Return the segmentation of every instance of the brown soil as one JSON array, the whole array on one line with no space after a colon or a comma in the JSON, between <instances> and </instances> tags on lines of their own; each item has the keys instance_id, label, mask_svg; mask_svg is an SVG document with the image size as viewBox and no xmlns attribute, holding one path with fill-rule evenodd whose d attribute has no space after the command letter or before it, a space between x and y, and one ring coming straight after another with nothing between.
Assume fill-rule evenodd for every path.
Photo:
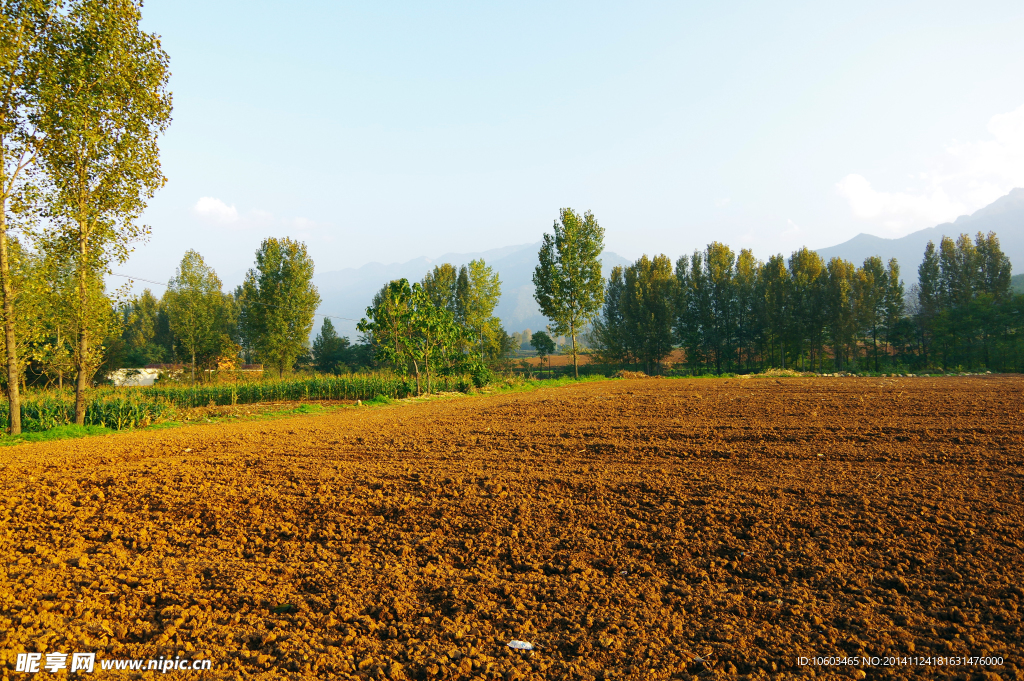
<instances>
[{"instance_id":1,"label":"brown soil","mask_svg":"<svg viewBox=\"0 0 1024 681\"><path fill-rule=\"evenodd\" d=\"M173 655L213 659L213 673L169 672L175 678L616 679L824 676L890 678L1022 678L1022 494L1024 487L1024 380L1012 377L928 379L849 379L617 380L502 395L465 397L256 423L223 424L18 447L0 451L0 652L4 678L29 678L13 670L17 651L97 652L97 659ZM799 656L865 656L931 659L929 665L861 668L798 665ZM1002 666L951 665L935 657L1003 656ZM509 650L512 638L534 643L533 653Z\"/></svg>"}]
</instances>

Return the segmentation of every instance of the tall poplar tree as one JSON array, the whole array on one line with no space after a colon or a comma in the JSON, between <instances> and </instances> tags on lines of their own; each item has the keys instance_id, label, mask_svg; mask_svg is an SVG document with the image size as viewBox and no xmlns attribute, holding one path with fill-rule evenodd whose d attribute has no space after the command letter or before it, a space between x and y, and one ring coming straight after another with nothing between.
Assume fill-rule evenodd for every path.
<instances>
[{"instance_id":1,"label":"tall poplar tree","mask_svg":"<svg viewBox=\"0 0 1024 681\"><path fill-rule=\"evenodd\" d=\"M708 319L705 324L708 335L708 347L715 364L716 372L721 374L725 364L730 360L735 342L735 292L734 272L735 254L728 246L716 241L708 245L705 251L704 264L706 274Z\"/></svg>"},{"instance_id":2,"label":"tall poplar tree","mask_svg":"<svg viewBox=\"0 0 1024 681\"><path fill-rule=\"evenodd\" d=\"M885 321L885 306L886 272L880 256L871 256L865 260L863 265L857 272L856 284L855 288L857 297L858 315L862 329L871 337L875 371L879 371L878 348L879 327L884 327Z\"/></svg>"},{"instance_id":3,"label":"tall poplar tree","mask_svg":"<svg viewBox=\"0 0 1024 681\"><path fill-rule=\"evenodd\" d=\"M553 225L554 234L545 234L538 256L540 261L534 272L535 298L543 314L553 321L552 330L557 334L567 335L571 338L574 374L578 379L577 336L599 311L604 300L604 285L600 258L604 245L604 230L590 211L581 216L570 208L561 209L560 218Z\"/></svg>"},{"instance_id":4,"label":"tall poplar tree","mask_svg":"<svg viewBox=\"0 0 1024 681\"><path fill-rule=\"evenodd\" d=\"M422 280L422 286L429 296L432 303L436 306L448 310L457 317L459 316L458 307L458 287L459 271L448 262L433 268ZM468 271L467 273L467 287L468 285Z\"/></svg>"},{"instance_id":5,"label":"tall poplar tree","mask_svg":"<svg viewBox=\"0 0 1024 681\"><path fill-rule=\"evenodd\" d=\"M810 368L814 370L816 360L820 361L824 342L824 317L825 311L823 290L825 266L820 256L814 251L804 247L792 253L789 262L790 284L790 331L791 347L796 351L798 360L802 362L805 354L809 354Z\"/></svg>"},{"instance_id":6,"label":"tall poplar tree","mask_svg":"<svg viewBox=\"0 0 1024 681\"><path fill-rule=\"evenodd\" d=\"M625 282L624 267L615 265L610 272L601 313L594 321L591 335L596 346L600 361L610 363L624 363L633 361L634 335L624 315L624 302Z\"/></svg>"},{"instance_id":7,"label":"tall poplar tree","mask_svg":"<svg viewBox=\"0 0 1024 681\"><path fill-rule=\"evenodd\" d=\"M47 237L45 248L71 264L75 272L76 290L70 303L76 317L76 380L75 423L84 424L85 392L99 363L98 335L94 328L102 286L97 285L111 262L122 262L129 256L131 243L146 237L149 229L136 223L148 200L165 181L160 167L157 137L169 126L171 110L168 59L157 36L140 30L141 2L137 0L77 0L61 18L53 43L52 66L44 71L39 126L46 138L40 153L49 186L49 217L54 229Z\"/></svg>"},{"instance_id":8,"label":"tall poplar tree","mask_svg":"<svg viewBox=\"0 0 1024 681\"><path fill-rule=\"evenodd\" d=\"M897 334L896 327L903 315L905 303L905 287L900 275L900 268L896 258L892 258L888 261L883 280L882 305L884 312L884 321L886 329L886 341L891 359L894 353L892 345Z\"/></svg>"},{"instance_id":9,"label":"tall poplar tree","mask_svg":"<svg viewBox=\"0 0 1024 681\"><path fill-rule=\"evenodd\" d=\"M23 361L18 352L20 340L17 336L19 310L15 307L21 291L12 270L11 233L24 226L37 184L32 172L45 137L38 125L41 108L41 75L52 68L53 40L51 33L61 2L48 0L7 0L0 4L0 289L2 309L5 381L10 413L8 433L21 433L21 417L19 383Z\"/></svg>"},{"instance_id":10,"label":"tall poplar tree","mask_svg":"<svg viewBox=\"0 0 1024 681\"><path fill-rule=\"evenodd\" d=\"M461 268L456 291L457 305L456 317L467 329L473 351L483 357L496 360L503 350L503 343L505 332L498 317L494 315L494 310L500 300L501 292L501 282L498 274L481 259L471 261L468 265Z\"/></svg>"},{"instance_id":11,"label":"tall poplar tree","mask_svg":"<svg viewBox=\"0 0 1024 681\"><path fill-rule=\"evenodd\" d=\"M940 260L933 241L929 241L926 246L924 257L918 269L919 280L918 287L918 321L920 328L925 364L929 362L929 355L932 349L933 325L941 307L941 285L940 281L941 277Z\"/></svg>"},{"instance_id":12,"label":"tall poplar tree","mask_svg":"<svg viewBox=\"0 0 1024 681\"><path fill-rule=\"evenodd\" d=\"M350 345L347 337L339 337L330 318L325 317L320 331L314 340L311 349L315 367L318 371L326 373L339 373L340 369L344 367L345 355Z\"/></svg>"},{"instance_id":13,"label":"tall poplar tree","mask_svg":"<svg viewBox=\"0 0 1024 681\"><path fill-rule=\"evenodd\" d=\"M762 265L754 256L750 249L742 249L737 258L735 270L736 330L736 337L741 356L737 356L737 362L749 366L756 351L755 346L760 338L757 320L759 302L757 298L757 283Z\"/></svg>"},{"instance_id":14,"label":"tall poplar tree","mask_svg":"<svg viewBox=\"0 0 1024 681\"><path fill-rule=\"evenodd\" d=\"M212 268L206 265L201 255L192 249L185 253L174 278L170 280L165 300L171 330L191 359L192 382L195 382L197 355L202 355L215 350L221 335L224 303L221 288L221 282Z\"/></svg>"},{"instance_id":15,"label":"tall poplar tree","mask_svg":"<svg viewBox=\"0 0 1024 681\"><path fill-rule=\"evenodd\" d=\"M295 362L312 330L315 312L320 302L319 292L312 283L314 264L307 251L305 244L288 238L267 238L256 253L256 266L248 271L242 287L241 306L247 337L251 338L257 354L265 363L277 369L279 376Z\"/></svg>"},{"instance_id":16,"label":"tall poplar tree","mask_svg":"<svg viewBox=\"0 0 1024 681\"><path fill-rule=\"evenodd\" d=\"M759 294L764 301L762 322L769 345L770 357L770 364L786 368L786 361L788 328L792 314L790 298L791 283L784 259L781 253L770 257L762 269ZM779 353L776 357L776 347Z\"/></svg>"},{"instance_id":17,"label":"tall poplar tree","mask_svg":"<svg viewBox=\"0 0 1024 681\"><path fill-rule=\"evenodd\" d=\"M635 344L638 359L643 362L648 373L652 373L652 368L672 351L675 290L676 283L670 258L660 254L652 259L644 255L625 270L624 289L620 297L623 317Z\"/></svg>"},{"instance_id":18,"label":"tall poplar tree","mask_svg":"<svg viewBox=\"0 0 1024 681\"><path fill-rule=\"evenodd\" d=\"M856 357L856 345L855 341L857 326L855 302L854 282L856 275L856 267L850 262L834 256L828 263L826 267L824 290L825 323L831 339L835 369L843 372L849 358L848 353L853 352Z\"/></svg>"}]
</instances>

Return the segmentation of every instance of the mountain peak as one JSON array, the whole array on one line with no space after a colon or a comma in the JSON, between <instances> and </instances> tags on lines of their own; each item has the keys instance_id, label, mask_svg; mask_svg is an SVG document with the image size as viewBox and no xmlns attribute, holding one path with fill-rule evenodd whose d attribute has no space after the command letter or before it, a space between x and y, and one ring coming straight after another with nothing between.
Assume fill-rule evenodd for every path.
<instances>
[{"instance_id":1,"label":"mountain peak","mask_svg":"<svg viewBox=\"0 0 1024 681\"><path fill-rule=\"evenodd\" d=\"M964 233L974 236L977 232L995 232L1000 241L1003 251L1009 258L1016 274L1024 270L1024 188L1015 188L1006 195L969 215L963 215L950 222L923 229L900 238L892 239L862 233L836 246L816 250L825 261L838 256L859 265L868 257L879 256L885 261L894 257L899 261L905 283L909 285L917 281L917 268L921 261L928 240L937 243L945 236L955 238Z\"/></svg>"}]
</instances>

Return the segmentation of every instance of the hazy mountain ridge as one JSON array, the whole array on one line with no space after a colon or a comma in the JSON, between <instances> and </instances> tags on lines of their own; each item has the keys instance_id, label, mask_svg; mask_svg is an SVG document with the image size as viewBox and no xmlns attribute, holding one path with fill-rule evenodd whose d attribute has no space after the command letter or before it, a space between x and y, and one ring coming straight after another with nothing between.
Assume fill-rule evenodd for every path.
<instances>
[{"instance_id":1,"label":"hazy mountain ridge","mask_svg":"<svg viewBox=\"0 0 1024 681\"><path fill-rule=\"evenodd\" d=\"M318 313L349 318L332 320L339 334L347 336L354 341L359 336L356 326L357 320L363 317L375 293L389 281L401 278L418 281L435 266L446 263L459 267L475 259L482 259L499 275L502 286L502 296L495 312L508 333L526 329L537 330L544 329L549 322L539 311L533 297L532 277L541 241L472 253L449 253L436 258L421 257L402 263L370 263L361 267L318 273L314 277L314 283L318 288L322 301ZM616 265L627 265L631 262L614 253L605 251L602 258L604 276ZM318 332L321 322L318 317L314 331Z\"/></svg>"},{"instance_id":2,"label":"hazy mountain ridge","mask_svg":"<svg viewBox=\"0 0 1024 681\"><path fill-rule=\"evenodd\" d=\"M961 216L951 223L945 223L918 231L898 239L888 239L863 233L841 244L817 250L818 254L827 261L833 257L840 257L859 265L868 257L878 255L885 261L893 257L897 258L901 269L901 275L907 286L917 282L918 278L917 270L922 260L927 241L933 241L937 246L944 235L954 238L965 232L973 238L978 231L986 234L991 231L997 233L1003 252L1009 257L1015 274L1024 271L1024 188L1016 188L1000 199L970 215Z\"/></svg>"}]
</instances>

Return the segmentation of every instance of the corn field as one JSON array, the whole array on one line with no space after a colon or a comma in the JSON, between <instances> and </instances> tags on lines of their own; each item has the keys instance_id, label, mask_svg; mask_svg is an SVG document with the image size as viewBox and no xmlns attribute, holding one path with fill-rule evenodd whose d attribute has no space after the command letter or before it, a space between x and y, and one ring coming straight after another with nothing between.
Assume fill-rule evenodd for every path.
<instances>
[{"instance_id":1,"label":"corn field","mask_svg":"<svg viewBox=\"0 0 1024 681\"><path fill-rule=\"evenodd\" d=\"M86 425L101 425L118 431L147 425L161 418L172 418L175 409L282 401L331 400L368 400L380 395L395 399L416 395L415 379L389 374L352 374L287 380L196 386L162 386L123 388L100 388L90 391L85 418ZM22 404L22 427L24 432L37 432L74 423L74 395L68 391L48 391L24 396ZM469 376L432 376L432 389L436 392L467 392L474 384ZM5 401L0 404L0 427L6 428L9 422L9 404Z\"/></svg>"},{"instance_id":2,"label":"corn field","mask_svg":"<svg viewBox=\"0 0 1024 681\"><path fill-rule=\"evenodd\" d=\"M379 395L397 399L414 395L416 391L415 379L389 374L351 374L339 376L322 376L300 379L187 387L183 386L153 387L137 389L147 391L151 399L162 400L179 407L194 407L214 405L252 404L261 402L319 400L358 400L371 399ZM443 392L466 392L473 385L471 377L455 376L432 377L432 390Z\"/></svg>"},{"instance_id":3,"label":"corn field","mask_svg":"<svg viewBox=\"0 0 1024 681\"><path fill-rule=\"evenodd\" d=\"M121 391L121 395L107 395L94 399L86 405L85 425L97 425L119 430L148 425L158 419L169 415L174 409L167 402L151 401L142 396ZM54 393L28 397L22 401L22 431L27 432L39 432L74 423L74 395L65 393ZM3 402L0 406L0 424L5 429L9 422L9 403Z\"/></svg>"}]
</instances>

